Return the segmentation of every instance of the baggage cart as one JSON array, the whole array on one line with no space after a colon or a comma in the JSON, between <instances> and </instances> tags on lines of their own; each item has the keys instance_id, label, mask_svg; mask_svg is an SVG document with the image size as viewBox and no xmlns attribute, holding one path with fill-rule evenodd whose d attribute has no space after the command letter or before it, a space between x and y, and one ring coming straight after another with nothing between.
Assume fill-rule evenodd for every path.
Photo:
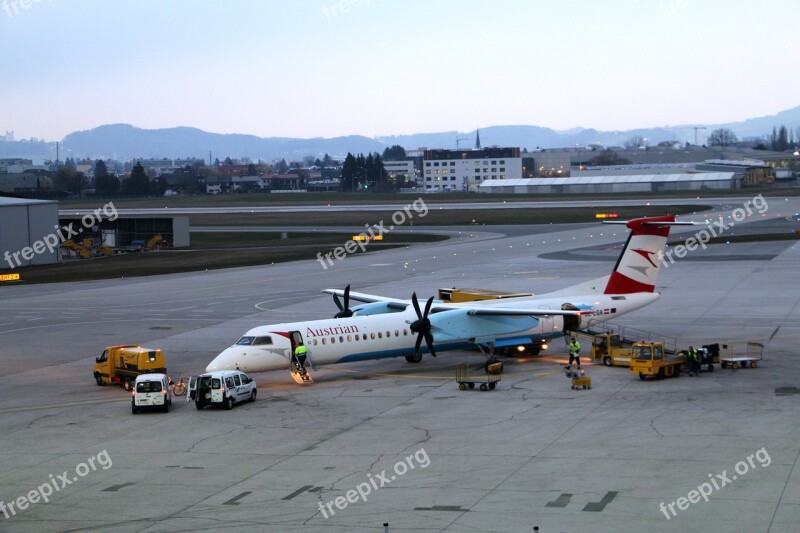
<instances>
[{"instance_id":1,"label":"baggage cart","mask_svg":"<svg viewBox=\"0 0 800 533\"><path fill-rule=\"evenodd\" d=\"M720 363L722 368L730 367L731 369L746 368L757 368L759 363L763 358L763 351L764 347L763 343L748 341L744 353L737 350L734 343L720 343L721 348Z\"/></svg>"},{"instance_id":2,"label":"baggage cart","mask_svg":"<svg viewBox=\"0 0 800 533\"><path fill-rule=\"evenodd\" d=\"M475 385L478 384L481 391L494 390L497 382L501 381L501 376L498 374L482 374L474 377L470 375L469 367L468 363L459 363L456 368L456 380L459 385L459 390L474 389Z\"/></svg>"}]
</instances>

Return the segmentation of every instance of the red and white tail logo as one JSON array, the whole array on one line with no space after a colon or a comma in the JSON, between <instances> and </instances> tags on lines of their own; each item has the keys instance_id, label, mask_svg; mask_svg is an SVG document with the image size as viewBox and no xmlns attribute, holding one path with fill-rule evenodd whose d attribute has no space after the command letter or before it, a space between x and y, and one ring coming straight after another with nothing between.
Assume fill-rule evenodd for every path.
<instances>
[{"instance_id":1,"label":"red and white tail logo","mask_svg":"<svg viewBox=\"0 0 800 533\"><path fill-rule=\"evenodd\" d=\"M624 223L630 229L631 233L612 273L604 292L608 294L623 294L654 291L660 265L660 258L663 254L671 226L676 224L674 215L634 219L626 222L616 221L611 223Z\"/></svg>"}]
</instances>

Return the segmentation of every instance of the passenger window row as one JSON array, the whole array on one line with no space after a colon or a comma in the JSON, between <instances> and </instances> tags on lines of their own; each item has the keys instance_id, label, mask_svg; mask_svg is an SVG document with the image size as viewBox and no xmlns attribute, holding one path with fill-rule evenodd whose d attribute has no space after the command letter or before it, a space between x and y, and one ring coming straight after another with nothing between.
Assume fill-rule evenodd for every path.
<instances>
[{"instance_id":1,"label":"passenger window row","mask_svg":"<svg viewBox=\"0 0 800 533\"><path fill-rule=\"evenodd\" d=\"M364 341L384 338L384 332L376 332L369 333L369 339L366 333L362 335L360 334L341 336L338 337L338 341L339 343ZM337 340L337 337L333 336L330 337L314 338L311 344L315 346L321 343L322 345L331 344L336 344ZM402 336L407 336L410 334L408 329L402 329ZM385 331L385 337L389 339L392 335L392 331ZM400 330L394 330L394 336L397 337L401 336Z\"/></svg>"}]
</instances>

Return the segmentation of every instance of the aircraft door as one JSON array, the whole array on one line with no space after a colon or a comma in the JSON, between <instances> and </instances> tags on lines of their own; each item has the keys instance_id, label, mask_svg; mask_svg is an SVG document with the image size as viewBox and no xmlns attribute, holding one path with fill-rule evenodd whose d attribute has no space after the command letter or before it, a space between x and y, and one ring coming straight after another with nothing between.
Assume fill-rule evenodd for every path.
<instances>
[{"instance_id":1,"label":"aircraft door","mask_svg":"<svg viewBox=\"0 0 800 533\"><path fill-rule=\"evenodd\" d=\"M292 357L290 359L294 361L293 357L295 350L299 344L304 342L302 335L300 331L290 331L291 353ZM307 355L306 362L313 370L314 368L311 349L308 344L304 344L308 350Z\"/></svg>"},{"instance_id":2,"label":"aircraft door","mask_svg":"<svg viewBox=\"0 0 800 533\"><path fill-rule=\"evenodd\" d=\"M298 331L291 331L290 334L290 338L292 354L298 345L303 342L302 334Z\"/></svg>"},{"instance_id":3,"label":"aircraft door","mask_svg":"<svg viewBox=\"0 0 800 533\"><path fill-rule=\"evenodd\" d=\"M198 376L191 376L189 380L188 391L186 397L187 401L195 401L197 394L197 390Z\"/></svg>"},{"instance_id":4,"label":"aircraft door","mask_svg":"<svg viewBox=\"0 0 800 533\"><path fill-rule=\"evenodd\" d=\"M580 330L581 326L581 317L578 315L564 315L563 320L563 332L565 335L569 332L574 332ZM578 311L577 307L570 303L565 303L561 305L561 310Z\"/></svg>"}]
</instances>

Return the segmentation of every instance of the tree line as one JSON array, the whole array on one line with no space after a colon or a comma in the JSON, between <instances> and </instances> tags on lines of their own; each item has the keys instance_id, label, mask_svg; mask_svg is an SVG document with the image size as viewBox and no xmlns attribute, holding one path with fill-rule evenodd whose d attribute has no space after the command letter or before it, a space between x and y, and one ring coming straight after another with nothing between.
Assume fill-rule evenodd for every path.
<instances>
[{"instance_id":1,"label":"tree line","mask_svg":"<svg viewBox=\"0 0 800 533\"><path fill-rule=\"evenodd\" d=\"M96 196L108 197L119 195L140 196L163 195L167 188L167 181L162 177L151 180L140 163L136 164L132 169L130 176L121 180L115 175L108 172L107 165L101 159L95 163L95 180L94 187ZM53 184L56 190L73 195L80 195L83 190L90 188L91 184L82 172L77 171L74 161L68 159L63 166L59 167L55 172Z\"/></svg>"},{"instance_id":2,"label":"tree line","mask_svg":"<svg viewBox=\"0 0 800 533\"><path fill-rule=\"evenodd\" d=\"M387 190L386 175L382 157L377 153L370 153L365 157L363 153L356 155L348 152L343 164L340 185L340 192L371 191L376 191L383 192Z\"/></svg>"}]
</instances>

